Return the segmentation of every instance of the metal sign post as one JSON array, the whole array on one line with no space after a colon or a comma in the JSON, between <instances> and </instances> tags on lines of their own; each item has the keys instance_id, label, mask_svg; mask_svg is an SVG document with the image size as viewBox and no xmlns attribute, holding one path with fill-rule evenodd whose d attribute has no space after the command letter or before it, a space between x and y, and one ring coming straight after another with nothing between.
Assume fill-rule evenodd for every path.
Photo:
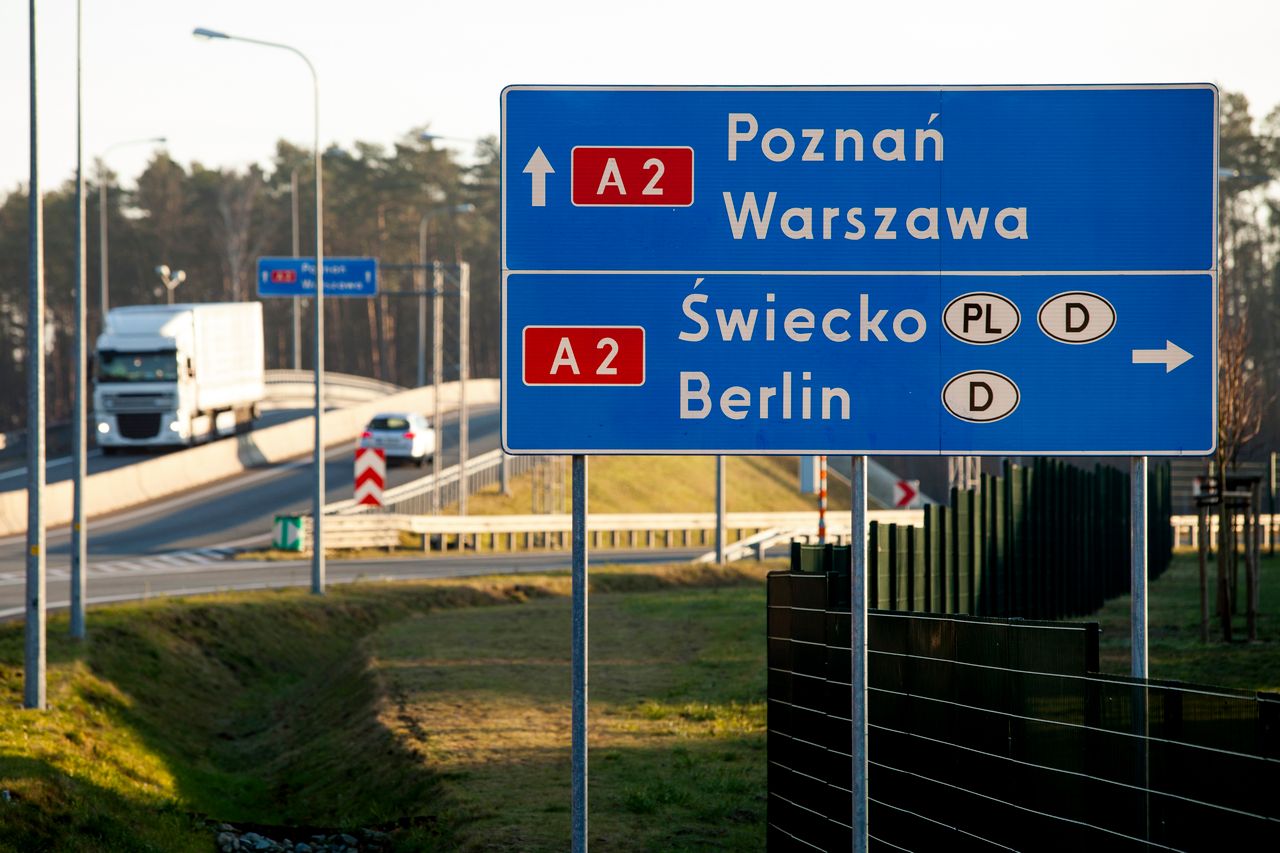
<instances>
[{"instance_id":1,"label":"metal sign post","mask_svg":"<svg viewBox=\"0 0 1280 853\"><path fill-rule=\"evenodd\" d=\"M850 603L851 672L852 844L853 853L866 853L868 846L867 783L867 715L866 711L867 681L867 567L868 559L867 536L867 456L853 456L852 461L852 481Z\"/></svg>"},{"instance_id":2,"label":"metal sign post","mask_svg":"<svg viewBox=\"0 0 1280 853\"><path fill-rule=\"evenodd\" d=\"M458 457L458 515L467 515L470 484L467 468L469 456L469 413L467 399L467 381L469 377L470 349L469 339L470 313L470 286L469 263L459 262L459 285L458 376Z\"/></svg>"},{"instance_id":3,"label":"metal sign post","mask_svg":"<svg viewBox=\"0 0 1280 853\"><path fill-rule=\"evenodd\" d=\"M444 322L444 271L440 261L433 263L432 286L433 293L432 300L433 323L432 330L432 370L433 404L432 422L436 432L437 445L433 455L432 466L433 481L431 506L433 514L439 514L442 508L441 501L440 482L444 446L443 411L441 396L443 382Z\"/></svg>"},{"instance_id":4,"label":"metal sign post","mask_svg":"<svg viewBox=\"0 0 1280 853\"><path fill-rule=\"evenodd\" d=\"M588 657L588 597L587 502L588 472L586 455L573 455L572 461L572 668L571 750L572 754L571 811L572 832L571 849L574 853L587 853L587 765Z\"/></svg>"},{"instance_id":5,"label":"metal sign post","mask_svg":"<svg viewBox=\"0 0 1280 853\"><path fill-rule=\"evenodd\" d=\"M725 517L726 503L725 474L725 459L724 455L717 455L716 460L716 483L715 490L716 512L715 551L717 565L724 565L726 561L725 557L726 539Z\"/></svg>"},{"instance_id":6,"label":"metal sign post","mask_svg":"<svg viewBox=\"0 0 1280 853\"><path fill-rule=\"evenodd\" d=\"M1135 456L1130 459L1130 502L1131 566L1131 675L1137 678L1146 678L1148 674L1147 591L1148 584L1147 533L1147 457Z\"/></svg>"}]
</instances>

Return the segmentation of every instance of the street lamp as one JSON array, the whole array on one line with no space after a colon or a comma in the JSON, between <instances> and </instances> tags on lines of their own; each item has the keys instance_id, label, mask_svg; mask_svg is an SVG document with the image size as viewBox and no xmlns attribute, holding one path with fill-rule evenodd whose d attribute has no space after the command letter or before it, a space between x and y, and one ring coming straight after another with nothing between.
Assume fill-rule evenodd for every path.
<instances>
[{"instance_id":1,"label":"street lamp","mask_svg":"<svg viewBox=\"0 0 1280 853\"><path fill-rule=\"evenodd\" d=\"M104 326L109 304L108 241L107 178L105 163L106 155L117 148L138 144L164 144L168 141L165 136L128 140L115 143L105 148L96 160L99 184L100 250L100 307L102 322Z\"/></svg>"},{"instance_id":2,"label":"street lamp","mask_svg":"<svg viewBox=\"0 0 1280 853\"><path fill-rule=\"evenodd\" d=\"M324 324L323 302L324 287L322 163L320 145L319 90L318 77L314 65L300 50L285 44L232 35L204 28L195 28L192 35L202 39L235 41L288 51L301 59L306 65L313 79L315 200L315 273L316 281L314 315L314 411L313 542L311 590L313 594L323 594L325 585L325 564L323 530L323 519L325 492L325 458L323 436Z\"/></svg>"},{"instance_id":3,"label":"street lamp","mask_svg":"<svg viewBox=\"0 0 1280 853\"><path fill-rule=\"evenodd\" d=\"M167 302L170 306L174 304L174 289L186 280L186 275L185 271L179 270L171 274L171 271L168 265L160 265L155 268L155 271L160 278L167 291Z\"/></svg>"}]
</instances>

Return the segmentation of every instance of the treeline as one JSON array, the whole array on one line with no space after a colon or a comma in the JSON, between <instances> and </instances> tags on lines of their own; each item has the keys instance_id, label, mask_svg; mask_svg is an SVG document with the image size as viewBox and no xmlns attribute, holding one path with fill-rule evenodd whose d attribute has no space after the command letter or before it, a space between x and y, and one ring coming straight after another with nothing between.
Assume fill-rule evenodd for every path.
<instances>
[{"instance_id":1,"label":"treeline","mask_svg":"<svg viewBox=\"0 0 1280 853\"><path fill-rule=\"evenodd\" d=\"M204 302L256 299L255 269L258 256L293 254L292 178L297 175L300 255L314 254L314 168L312 152L281 141L270 164L241 171L179 164L160 151L132 186L120 186L115 175L86 168L86 244L89 347L100 330L99 181L107 186L109 307L166 302L166 295L155 268L162 263L187 275L175 292L175 301ZM335 146L323 152L325 255L375 256L385 265L418 263L420 229L425 223L428 257L452 264L465 259L471 266L471 371L476 377L499 375L498 145L495 139L481 140L464 160L413 130L391 148L359 142L350 150ZM422 286L411 270L383 269L378 299L326 299L326 368L407 385L417 384L418 299L390 294ZM75 256L75 178L44 197L47 376L48 413L52 421L68 420L72 406ZM0 200L0 375L0 431L20 427L25 420L25 357L28 286L28 195L23 187ZM268 367L293 367L292 300L267 298L264 302ZM445 377L457 375L457 299L445 298ZM312 316L308 300L302 311L302 368L311 368Z\"/></svg>"},{"instance_id":2,"label":"treeline","mask_svg":"<svg viewBox=\"0 0 1280 853\"><path fill-rule=\"evenodd\" d=\"M254 270L259 255L289 255L292 249L291 176L299 176L300 254L314 252L314 191L310 151L281 141L270 164L239 171L178 163L158 153L133 187L122 187L107 173L110 305L163 302L165 296L154 268L161 263L188 273L176 296L185 301L255 299ZM497 377L500 357L499 154L496 140L483 140L465 161L425 140L417 128L390 148L359 142L349 150L334 146L324 153L326 255L376 255L385 266L417 262L420 225L426 217L429 257L449 262L462 258L472 264L471 374ZM1280 447L1280 189L1280 108L1256 122L1243 94L1222 93L1219 200L1220 297L1220 462ZM418 300L386 295L376 299L326 300L326 367L407 385L416 382ZM27 290L27 199L19 188L0 203L0 348L0 430L20 426L25 410L23 368ZM70 181L45 197L49 417L56 421L68 417L72 396L72 294L74 254L74 184ZM283 298L265 300L269 366L292 367L291 303ZM97 174L88 183L88 293L91 338L101 328L98 307L99 272ZM456 301L447 299L445 376L456 375ZM412 272L383 269L383 293L415 288ZM310 311L304 311L303 367L310 367ZM472 212L455 212L462 205L474 205Z\"/></svg>"}]
</instances>

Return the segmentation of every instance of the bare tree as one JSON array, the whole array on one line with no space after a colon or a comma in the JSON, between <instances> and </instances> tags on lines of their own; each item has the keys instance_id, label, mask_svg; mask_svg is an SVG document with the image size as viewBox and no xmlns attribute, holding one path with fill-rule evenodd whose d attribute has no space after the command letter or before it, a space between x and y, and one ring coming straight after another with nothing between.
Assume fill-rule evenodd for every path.
<instances>
[{"instance_id":1,"label":"bare tree","mask_svg":"<svg viewBox=\"0 0 1280 853\"><path fill-rule=\"evenodd\" d=\"M242 176L232 172L223 173L217 188L217 218L214 226L220 250L224 276L225 290L232 301L244 301L249 293L246 282L252 279L251 267L261 249L261 230L254 228L255 205L263 185L262 177L255 166Z\"/></svg>"}]
</instances>

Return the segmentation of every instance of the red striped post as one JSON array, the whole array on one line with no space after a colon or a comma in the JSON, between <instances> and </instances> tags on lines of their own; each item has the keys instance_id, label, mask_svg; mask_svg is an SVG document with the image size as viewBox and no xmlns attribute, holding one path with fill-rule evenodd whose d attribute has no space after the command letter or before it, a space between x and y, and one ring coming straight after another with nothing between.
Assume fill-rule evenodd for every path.
<instances>
[{"instance_id":1,"label":"red striped post","mask_svg":"<svg viewBox=\"0 0 1280 853\"><path fill-rule=\"evenodd\" d=\"M383 491L386 479L385 450L378 448L357 448L355 458L355 497L357 504L383 507Z\"/></svg>"}]
</instances>

